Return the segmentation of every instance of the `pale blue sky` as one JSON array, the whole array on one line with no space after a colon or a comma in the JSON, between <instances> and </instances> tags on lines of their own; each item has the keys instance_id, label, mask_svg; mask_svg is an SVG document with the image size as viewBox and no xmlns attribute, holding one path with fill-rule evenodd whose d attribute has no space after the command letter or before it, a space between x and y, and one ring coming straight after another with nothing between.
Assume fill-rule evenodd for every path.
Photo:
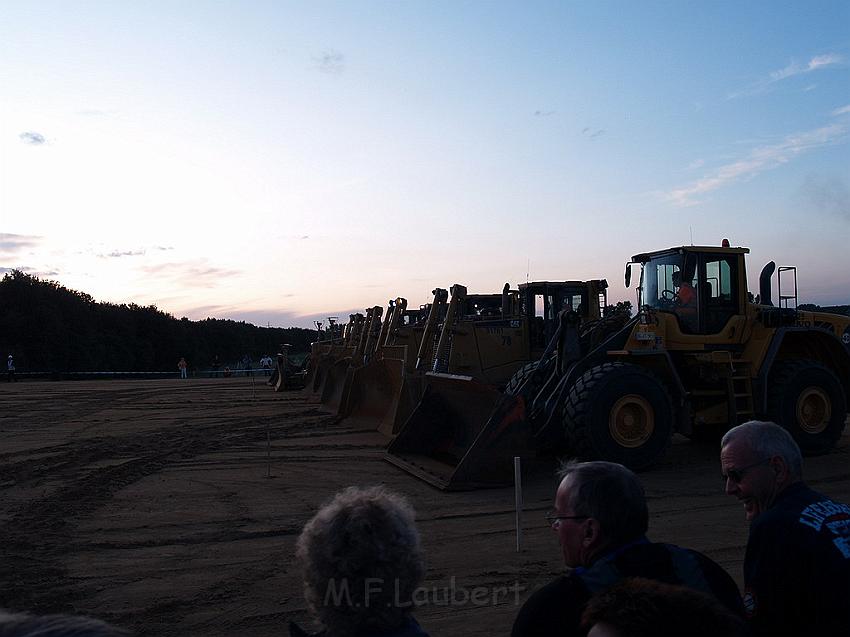
<instances>
[{"instance_id":1,"label":"pale blue sky","mask_svg":"<svg viewBox=\"0 0 850 637\"><path fill-rule=\"evenodd\" d=\"M767 260L798 266L801 302L850 303L850 3L844 2L15 2L0 0L0 269L20 268L112 302L152 303L178 316L231 318L275 325L309 325L314 315L347 314L401 295L423 304L434 287L463 283L473 292L494 292L527 279L609 278L611 300L635 297L622 286L623 263L634 253L688 243L718 244L723 237L752 249L751 281Z\"/></svg>"}]
</instances>

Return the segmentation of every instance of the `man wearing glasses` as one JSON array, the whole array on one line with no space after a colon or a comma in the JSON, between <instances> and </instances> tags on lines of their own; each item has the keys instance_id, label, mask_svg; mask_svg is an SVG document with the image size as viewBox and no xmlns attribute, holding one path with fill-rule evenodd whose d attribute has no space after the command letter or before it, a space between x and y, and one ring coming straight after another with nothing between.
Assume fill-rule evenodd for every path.
<instances>
[{"instance_id":1,"label":"man wearing glasses","mask_svg":"<svg viewBox=\"0 0 850 637\"><path fill-rule=\"evenodd\" d=\"M721 440L721 468L726 492L742 502L746 518L751 523L744 564L745 608L755 635L777 637L788 635L845 635L850 631L850 506L835 501L808 488L802 481L802 457L798 445L786 430L771 422L751 421L731 429Z\"/></svg>"},{"instance_id":2,"label":"man wearing glasses","mask_svg":"<svg viewBox=\"0 0 850 637\"><path fill-rule=\"evenodd\" d=\"M672 545L651 543L645 536L648 526L648 509L643 488L634 472L619 464L598 461L566 464L559 473L561 480L554 501L555 508L546 518L558 538L568 572L533 593L521 608L513 626L512 637L525 637L535 635L582 635L581 618L585 606L592 595L626 578L641 577L686 586L714 596L736 614L743 615L739 592L732 578L718 565L700 553Z\"/></svg>"}]
</instances>

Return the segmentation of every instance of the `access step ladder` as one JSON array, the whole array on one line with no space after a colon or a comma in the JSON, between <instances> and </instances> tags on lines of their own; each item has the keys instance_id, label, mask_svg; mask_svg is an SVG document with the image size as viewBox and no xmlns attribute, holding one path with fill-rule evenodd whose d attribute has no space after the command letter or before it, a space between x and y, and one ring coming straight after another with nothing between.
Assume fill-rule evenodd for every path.
<instances>
[{"instance_id":1,"label":"access step ladder","mask_svg":"<svg viewBox=\"0 0 850 637\"><path fill-rule=\"evenodd\" d=\"M753 418L755 414L754 408L753 391L751 371L752 367L750 362L742 359L732 359L730 373L727 380L728 384L729 408L729 420L731 424L737 424Z\"/></svg>"}]
</instances>

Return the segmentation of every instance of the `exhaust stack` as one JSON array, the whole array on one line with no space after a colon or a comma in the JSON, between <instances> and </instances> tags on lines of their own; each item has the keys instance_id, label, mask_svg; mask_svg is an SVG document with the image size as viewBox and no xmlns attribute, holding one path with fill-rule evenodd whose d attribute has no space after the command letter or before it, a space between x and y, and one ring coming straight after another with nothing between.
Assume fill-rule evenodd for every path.
<instances>
[{"instance_id":1,"label":"exhaust stack","mask_svg":"<svg viewBox=\"0 0 850 637\"><path fill-rule=\"evenodd\" d=\"M771 298L771 282L770 280L776 268L775 262L771 261L764 266L759 277L759 297L760 305L773 306Z\"/></svg>"}]
</instances>

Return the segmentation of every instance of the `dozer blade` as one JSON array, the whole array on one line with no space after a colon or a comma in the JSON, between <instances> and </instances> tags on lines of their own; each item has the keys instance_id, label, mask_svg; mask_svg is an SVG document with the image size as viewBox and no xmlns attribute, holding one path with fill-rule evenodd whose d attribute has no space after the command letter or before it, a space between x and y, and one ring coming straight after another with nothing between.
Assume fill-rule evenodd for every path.
<instances>
[{"instance_id":1,"label":"dozer blade","mask_svg":"<svg viewBox=\"0 0 850 637\"><path fill-rule=\"evenodd\" d=\"M442 490L459 490L509 485L513 480L513 456L530 457L535 456L529 426L525 418L525 403L523 397L503 395L491 387L460 376L429 374L422 398L385 454L385 459Z\"/></svg>"},{"instance_id":2,"label":"dozer blade","mask_svg":"<svg viewBox=\"0 0 850 637\"><path fill-rule=\"evenodd\" d=\"M334 360L328 352L318 357L314 357L307 378L305 387L303 393L308 400L315 401L319 400L321 396L321 392L327 372Z\"/></svg>"},{"instance_id":3,"label":"dozer blade","mask_svg":"<svg viewBox=\"0 0 850 637\"><path fill-rule=\"evenodd\" d=\"M315 402L321 402L326 382L327 382L329 371L340 359L351 357L352 348L345 346L339 346L332 349L327 353L320 357L318 361L312 366L312 374L308 378L304 393L308 401Z\"/></svg>"},{"instance_id":4,"label":"dozer blade","mask_svg":"<svg viewBox=\"0 0 850 637\"><path fill-rule=\"evenodd\" d=\"M380 431L387 436L392 436L403 384L405 347L393 347L389 346L382 349L382 358L371 361L364 366L353 370L351 384L344 403L340 405L339 414L345 418L345 422L356 426Z\"/></svg>"},{"instance_id":5,"label":"dozer blade","mask_svg":"<svg viewBox=\"0 0 850 637\"><path fill-rule=\"evenodd\" d=\"M330 367L325 375L325 379L321 394L321 402L323 407L334 414L338 414L341 406L345 404L347 400L347 395L350 390L354 372L354 368L351 363L352 359L347 357L336 361Z\"/></svg>"},{"instance_id":6,"label":"dozer blade","mask_svg":"<svg viewBox=\"0 0 850 637\"><path fill-rule=\"evenodd\" d=\"M394 414L387 416L379 430L388 437L393 437L398 434L419 403L424 392L425 380L424 376L419 373L404 375Z\"/></svg>"}]
</instances>

